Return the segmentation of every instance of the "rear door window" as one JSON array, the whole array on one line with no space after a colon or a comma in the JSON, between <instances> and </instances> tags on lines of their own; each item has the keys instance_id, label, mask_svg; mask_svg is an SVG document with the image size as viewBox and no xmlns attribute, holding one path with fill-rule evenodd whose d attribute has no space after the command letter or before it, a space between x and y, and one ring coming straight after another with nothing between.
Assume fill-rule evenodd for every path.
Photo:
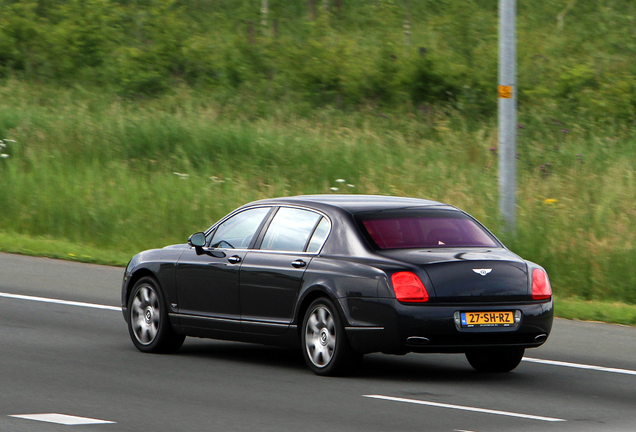
<instances>
[{"instance_id":1,"label":"rear door window","mask_svg":"<svg viewBox=\"0 0 636 432\"><path fill-rule=\"evenodd\" d=\"M314 253L318 253L322 247L329 233L330 228L330 224L328 220L323 217L320 222L316 228L307 248L307 252Z\"/></svg>"},{"instance_id":2,"label":"rear door window","mask_svg":"<svg viewBox=\"0 0 636 432\"><path fill-rule=\"evenodd\" d=\"M314 232L322 216L312 211L294 208L281 207L276 214L271 222L263 239L260 249L265 250L300 252L304 252L311 235Z\"/></svg>"}]
</instances>

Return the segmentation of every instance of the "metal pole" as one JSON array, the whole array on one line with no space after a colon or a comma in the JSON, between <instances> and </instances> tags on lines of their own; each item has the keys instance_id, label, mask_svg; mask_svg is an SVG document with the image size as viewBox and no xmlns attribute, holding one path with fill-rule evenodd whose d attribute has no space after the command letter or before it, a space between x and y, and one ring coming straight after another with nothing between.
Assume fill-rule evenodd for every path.
<instances>
[{"instance_id":1,"label":"metal pole","mask_svg":"<svg viewBox=\"0 0 636 432\"><path fill-rule=\"evenodd\" d=\"M268 20L268 16L269 10L268 0L262 0L261 5L261 28L263 35L267 35Z\"/></svg>"},{"instance_id":2,"label":"metal pole","mask_svg":"<svg viewBox=\"0 0 636 432\"><path fill-rule=\"evenodd\" d=\"M499 0L499 75L498 84L499 146L498 152L499 156L498 164L499 172L499 209L506 231L515 233L516 229L515 213L516 201L516 145L517 111L516 55L516 0Z\"/></svg>"},{"instance_id":3,"label":"metal pole","mask_svg":"<svg viewBox=\"0 0 636 432\"><path fill-rule=\"evenodd\" d=\"M405 42L407 47L410 47L411 39L411 32L410 9L410 1L406 0L405 5L404 28Z\"/></svg>"}]
</instances>

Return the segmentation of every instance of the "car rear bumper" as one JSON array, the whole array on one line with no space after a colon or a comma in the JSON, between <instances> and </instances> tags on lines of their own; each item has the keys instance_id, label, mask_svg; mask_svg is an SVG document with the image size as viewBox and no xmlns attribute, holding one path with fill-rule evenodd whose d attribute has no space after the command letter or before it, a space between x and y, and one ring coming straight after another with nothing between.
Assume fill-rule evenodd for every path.
<instances>
[{"instance_id":1,"label":"car rear bumper","mask_svg":"<svg viewBox=\"0 0 636 432\"><path fill-rule=\"evenodd\" d=\"M550 333L553 320L553 302L505 304L482 303L443 305L423 304L413 305L403 304L391 299L381 299L365 304L374 310L373 314L365 313L365 317L356 317L356 312L361 309L351 305L347 299L342 299L341 304L346 312L348 322L353 324L345 328L352 347L361 353L380 352L402 354L408 352L464 352L478 347L501 346L515 346L527 348L537 347L545 343ZM464 328L456 323L455 316L456 312L483 312L492 312L503 311L520 311L521 315L518 325L509 327L496 327Z\"/></svg>"}]
</instances>

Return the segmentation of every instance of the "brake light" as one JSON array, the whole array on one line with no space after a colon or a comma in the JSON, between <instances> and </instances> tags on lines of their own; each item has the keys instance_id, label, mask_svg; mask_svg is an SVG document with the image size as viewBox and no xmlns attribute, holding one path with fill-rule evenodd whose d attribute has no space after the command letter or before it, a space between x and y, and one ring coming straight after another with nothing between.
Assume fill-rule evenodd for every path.
<instances>
[{"instance_id":1,"label":"brake light","mask_svg":"<svg viewBox=\"0 0 636 432\"><path fill-rule=\"evenodd\" d=\"M551 287L547 274L544 270L540 269L534 269L532 275L533 280L532 285L532 295L533 299L538 300L543 300L551 298L552 294Z\"/></svg>"},{"instance_id":2,"label":"brake light","mask_svg":"<svg viewBox=\"0 0 636 432\"><path fill-rule=\"evenodd\" d=\"M428 302L429 296L426 289L418 276L411 272L397 272L392 275L391 279L393 287L397 300L401 302Z\"/></svg>"}]
</instances>

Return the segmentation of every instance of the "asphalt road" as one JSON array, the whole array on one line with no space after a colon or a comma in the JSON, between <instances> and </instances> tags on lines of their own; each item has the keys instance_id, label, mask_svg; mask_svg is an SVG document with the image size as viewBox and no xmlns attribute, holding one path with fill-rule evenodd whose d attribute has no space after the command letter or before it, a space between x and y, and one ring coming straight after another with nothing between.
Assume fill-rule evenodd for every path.
<instances>
[{"instance_id":1,"label":"asphalt road","mask_svg":"<svg viewBox=\"0 0 636 432\"><path fill-rule=\"evenodd\" d=\"M542 348L526 351L526 358L514 372L506 374L477 374L462 355L365 356L364 368L354 377L328 378L314 376L304 365L300 353L277 348L188 338L182 349L175 355L149 355L138 352L130 341L121 313L117 309L123 269L12 255L0 254L0 301L0 431L362 431L636 431L636 328L594 323L557 320L549 341ZM112 422L108 423L69 426L13 416L53 413ZM105 309L8 297L4 294L42 297L116 307ZM539 363L531 359L543 359L558 363Z\"/></svg>"}]
</instances>

